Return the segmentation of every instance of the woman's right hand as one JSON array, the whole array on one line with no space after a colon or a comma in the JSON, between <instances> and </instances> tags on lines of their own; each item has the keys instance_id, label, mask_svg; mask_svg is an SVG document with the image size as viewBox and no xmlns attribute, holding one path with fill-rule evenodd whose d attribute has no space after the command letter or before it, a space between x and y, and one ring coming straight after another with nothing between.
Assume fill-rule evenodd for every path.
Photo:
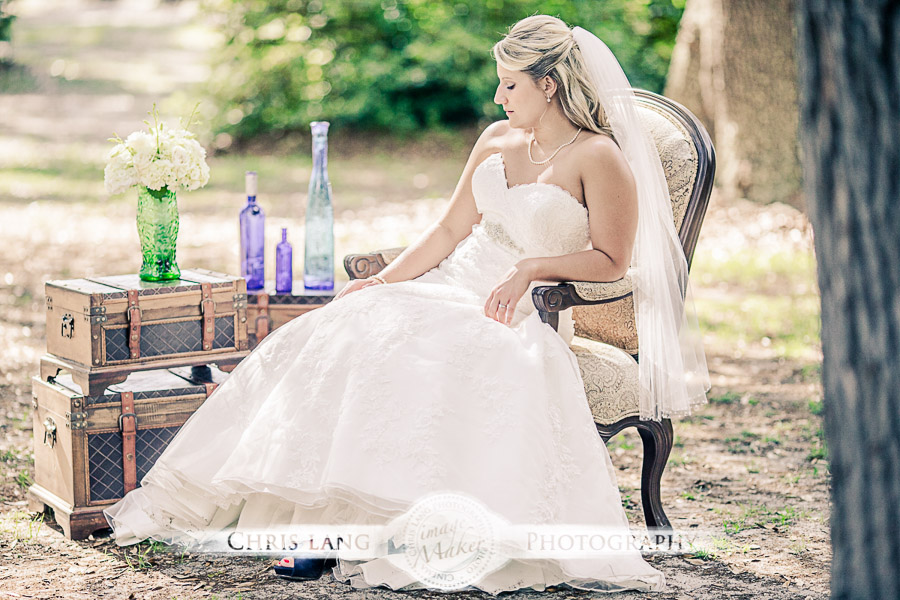
<instances>
[{"instance_id":1,"label":"woman's right hand","mask_svg":"<svg viewBox=\"0 0 900 600\"><path fill-rule=\"evenodd\" d=\"M371 285L384 285L377 280L370 277L370 278L352 280L345 286L341 290L333 299L332 302L350 293L354 292Z\"/></svg>"}]
</instances>

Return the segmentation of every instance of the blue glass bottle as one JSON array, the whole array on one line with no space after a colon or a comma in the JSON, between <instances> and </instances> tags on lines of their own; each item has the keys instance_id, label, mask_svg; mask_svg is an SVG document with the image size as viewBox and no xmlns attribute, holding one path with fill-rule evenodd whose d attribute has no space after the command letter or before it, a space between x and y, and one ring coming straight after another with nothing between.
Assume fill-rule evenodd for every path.
<instances>
[{"instance_id":1,"label":"blue glass bottle","mask_svg":"<svg viewBox=\"0 0 900 600\"><path fill-rule=\"evenodd\" d=\"M292 246L287 240L287 229L282 227L282 236L281 241L276 248L276 274L275 279L276 293L291 293L293 276L292 271Z\"/></svg>"},{"instance_id":2,"label":"blue glass bottle","mask_svg":"<svg viewBox=\"0 0 900 600\"><path fill-rule=\"evenodd\" d=\"M264 257L265 243L264 239L265 223L265 213L256 201L257 189L257 173L253 171L247 171L245 177L247 203L240 215L241 275L246 279L248 291L262 289L265 284Z\"/></svg>"},{"instance_id":3,"label":"blue glass bottle","mask_svg":"<svg viewBox=\"0 0 900 600\"><path fill-rule=\"evenodd\" d=\"M305 289L326 290L334 290L334 245L332 191L327 171L327 134L330 123L323 121L311 123L313 153L313 167L309 187L305 224L304 285Z\"/></svg>"}]
</instances>

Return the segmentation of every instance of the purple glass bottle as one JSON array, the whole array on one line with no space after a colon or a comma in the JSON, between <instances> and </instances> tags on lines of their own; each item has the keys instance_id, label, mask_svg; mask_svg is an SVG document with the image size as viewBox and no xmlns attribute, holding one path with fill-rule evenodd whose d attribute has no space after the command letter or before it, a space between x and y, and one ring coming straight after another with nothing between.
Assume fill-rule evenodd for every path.
<instances>
[{"instance_id":1,"label":"purple glass bottle","mask_svg":"<svg viewBox=\"0 0 900 600\"><path fill-rule=\"evenodd\" d=\"M265 213L256 201L257 187L257 172L247 170L245 178L247 203L240 215L241 275L246 279L248 291L262 289L265 284L264 257L265 244L264 240L265 222Z\"/></svg>"},{"instance_id":2,"label":"purple glass bottle","mask_svg":"<svg viewBox=\"0 0 900 600\"><path fill-rule=\"evenodd\" d=\"M281 241L276 248L276 293L291 293L293 277L292 270L292 246L287 240L287 229L282 227L282 237Z\"/></svg>"}]
</instances>

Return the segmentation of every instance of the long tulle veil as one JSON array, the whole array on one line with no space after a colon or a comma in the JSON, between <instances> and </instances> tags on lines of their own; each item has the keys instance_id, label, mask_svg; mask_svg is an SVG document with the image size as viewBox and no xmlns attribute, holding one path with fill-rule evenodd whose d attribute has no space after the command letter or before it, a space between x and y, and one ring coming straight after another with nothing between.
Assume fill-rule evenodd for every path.
<instances>
[{"instance_id":1,"label":"long tulle veil","mask_svg":"<svg viewBox=\"0 0 900 600\"><path fill-rule=\"evenodd\" d=\"M692 407L706 402L706 392L710 386L707 366L688 279L688 268L683 249L676 231L668 188L660 159L654 144L642 126L637 112L634 93L618 61L603 41L581 27L574 27L572 33L606 113L612 130L631 167L637 185L639 221L629 274L634 282L634 303L639 342L640 418L646 420L689 415Z\"/></svg>"}]
</instances>

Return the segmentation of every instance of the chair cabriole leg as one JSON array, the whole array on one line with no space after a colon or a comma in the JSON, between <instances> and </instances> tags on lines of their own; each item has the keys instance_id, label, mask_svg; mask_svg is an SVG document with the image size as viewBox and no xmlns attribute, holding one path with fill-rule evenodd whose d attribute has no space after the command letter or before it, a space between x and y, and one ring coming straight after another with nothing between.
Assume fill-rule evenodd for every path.
<instances>
[{"instance_id":1,"label":"chair cabriole leg","mask_svg":"<svg viewBox=\"0 0 900 600\"><path fill-rule=\"evenodd\" d=\"M644 450L641 489L642 501L647 528L671 529L671 525L662 507L660 483L662 474L673 445L673 430L670 418L659 421L637 421L635 425L642 439Z\"/></svg>"}]
</instances>

